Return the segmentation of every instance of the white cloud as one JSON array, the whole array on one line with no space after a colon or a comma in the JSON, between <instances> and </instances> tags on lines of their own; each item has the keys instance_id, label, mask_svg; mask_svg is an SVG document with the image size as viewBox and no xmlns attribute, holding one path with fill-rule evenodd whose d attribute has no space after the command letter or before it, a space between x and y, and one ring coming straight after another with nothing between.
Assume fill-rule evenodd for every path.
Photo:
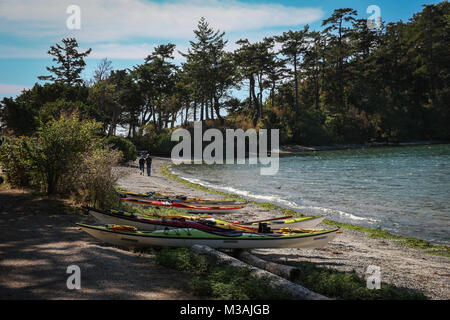
<instances>
[{"instance_id":1,"label":"white cloud","mask_svg":"<svg viewBox=\"0 0 450 320\"><path fill-rule=\"evenodd\" d=\"M201 0L190 1L184 0L179 0L162 3L140 0L101 0L97 1L85 0L13 0L0 2L0 31L15 36L21 36L37 39L70 36L76 36L79 41L88 43L122 41L140 38L165 39L191 39L198 20L204 16L213 28L229 32L241 32L279 27L296 26L316 21L322 18L323 14L322 10L318 8L301 8L272 4L247 4L237 1ZM70 16L66 12L67 7L73 4L78 5L81 10L81 30L67 30L66 25L66 19Z\"/></svg>"},{"instance_id":2,"label":"white cloud","mask_svg":"<svg viewBox=\"0 0 450 320\"><path fill-rule=\"evenodd\" d=\"M21 85L17 85L0 83L0 94L3 95L15 95L19 94L25 89L30 89L30 87Z\"/></svg>"}]
</instances>

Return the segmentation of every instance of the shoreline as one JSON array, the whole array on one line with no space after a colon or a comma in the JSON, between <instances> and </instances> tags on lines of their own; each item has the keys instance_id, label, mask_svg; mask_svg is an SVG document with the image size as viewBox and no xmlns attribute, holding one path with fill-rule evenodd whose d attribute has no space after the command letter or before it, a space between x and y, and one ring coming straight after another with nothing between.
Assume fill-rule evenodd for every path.
<instances>
[{"instance_id":1,"label":"shoreline","mask_svg":"<svg viewBox=\"0 0 450 320\"><path fill-rule=\"evenodd\" d=\"M395 239L370 237L362 230L354 230L342 227L343 232L324 248L320 249L254 249L252 253L270 261L281 263L288 263L305 261L343 272L354 272L363 279L367 278L366 270L368 266L373 265L379 266L382 274L381 282L400 287L404 287L414 290L422 291L429 299L450 299L450 270L448 266L449 257L433 255L426 253L426 249L412 248L403 243L395 242ZM118 185L128 190L137 192L160 191L171 194L187 194L194 196L222 199L228 196L239 198L241 197L218 191L212 191L205 187L188 182L177 181L182 179L166 171L171 162L169 158L154 157L151 177L140 176L137 168L127 167L119 168L127 174L119 180ZM224 219L239 220L254 220L275 217L291 213L288 209L280 210L280 208L272 204L257 204L257 201L251 201L248 206L239 213L224 215ZM321 225L321 227L329 228L329 225Z\"/></svg>"},{"instance_id":2,"label":"shoreline","mask_svg":"<svg viewBox=\"0 0 450 320\"><path fill-rule=\"evenodd\" d=\"M433 145L446 144L450 144L450 141L440 141L431 140L427 141L422 141L400 142L396 143L392 142L374 142L362 144L346 144L322 146L315 146L309 147L298 145L286 145L280 146L279 154L284 156L285 155L293 155L306 153L311 152L329 151L342 150L363 149L367 148L390 147L399 147L416 146Z\"/></svg>"},{"instance_id":3,"label":"shoreline","mask_svg":"<svg viewBox=\"0 0 450 320\"><path fill-rule=\"evenodd\" d=\"M208 192L222 195L230 199L252 203L267 209L277 210L287 215L307 216L307 215L289 206L278 203L270 202L270 200L258 200L257 198L250 196L246 197L242 195L236 194L231 191L219 191L220 187L216 188L213 186L204 185L200 179L198 182L193 181L171 170L170 167L176 166L176 164L169 164L162 167L163 175L167 178L177 181L176 179L181 179L180 183L196 186L199 188ZM412 246L440 250L443 248L448 257L450 254L450 248L447 243L443 243L436 241L431 241L400 234L395 234L380 228L376 228L368 226L363 226L347 222L341 222L328 219L325 219L323 223L331 225L338 225L344 228L358 230L365 232L372 235L378 234L379 237L396 239L399 241L403 241ZM170 162L170 158L160 158L169 162ZM253 200L248 199L249 198L253 198Z\"/></svg>"}]
</instances>

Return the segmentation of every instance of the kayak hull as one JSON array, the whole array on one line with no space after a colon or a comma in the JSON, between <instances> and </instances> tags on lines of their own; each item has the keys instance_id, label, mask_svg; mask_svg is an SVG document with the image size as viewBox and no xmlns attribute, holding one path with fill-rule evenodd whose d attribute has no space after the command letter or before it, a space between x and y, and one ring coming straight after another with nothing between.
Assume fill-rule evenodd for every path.
<instances>
[{"instance_id":1,"label":"kayak hull","mask_svg":"<svg viewBox=\"0 0 450 320\"><path fill-rule=\"evenodd\" d=\"M310 234L304 234L274 237L267 235L249 234L244 237L240 236L221 236L213 235L194 229L176 229L167 231L156 231L148 233L116 231L105 228L86 225L78 224L82 230L101 241L120 246L130 248L163 247L190 247L194 245L205 245L214 248L243 249L266 248L321 248L327 245L336 235L338 229L329 230L317 232Z\"/></svg>"},{"instance_id":2,"label":"kayak hull","mask_svg":"<svg viewBox=\"0 0 450 320\"><path fill-rule=\"evenodd\" d=\"M101 211L97 209L89 208L88 211L97 221L103 224L116 224L120 225L123 224L133 226L142 231L153 231L168 228L179 228L179 226L168 226L167 223L158 223L153 219L138 218L130 215L114 214L115 213ZM323 221L324 217L312 218L306 217L308 218L285 220L277 220L267 225L273 230L288 229L314 229L319 223ZM232 224L236 226L253 228L257 229L258 225L253 225L237 224L221 220L217 220L219 223Z\"/></svg>"}]
</instances>

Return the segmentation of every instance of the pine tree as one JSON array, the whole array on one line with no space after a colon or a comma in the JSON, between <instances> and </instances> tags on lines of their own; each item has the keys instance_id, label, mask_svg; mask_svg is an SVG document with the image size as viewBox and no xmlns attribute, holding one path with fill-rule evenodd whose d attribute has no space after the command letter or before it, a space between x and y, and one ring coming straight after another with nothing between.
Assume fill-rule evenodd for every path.
<instances>
[{"instance_id":1,"label":"pine tree","mask_svg":"<svg viewBox=\"0 0 450 320\"><path fill-rule=\"evenodd\" d=\"M83 81L80 76L85 66L84 58L90 54L91 48L84 52L77 51L78 45L76 38L64 38L62 41L62 45L58 44L50 47L48 54L54 56L53 61L59 65L45 68L54 75L43 76L39 76L38 79L43 80L48 80L56 82L60 82L68 85L81 84Z\"/></svg>"}]
</instances>

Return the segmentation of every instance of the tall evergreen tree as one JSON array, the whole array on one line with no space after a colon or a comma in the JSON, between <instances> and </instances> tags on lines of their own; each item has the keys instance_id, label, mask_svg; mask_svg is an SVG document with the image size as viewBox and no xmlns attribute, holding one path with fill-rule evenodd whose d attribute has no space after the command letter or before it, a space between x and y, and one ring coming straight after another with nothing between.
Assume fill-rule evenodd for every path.
<instances>
[{"instance_id":1,"label":"tall evergreen tree","mask_svg":"<svg viewBox=\"0 0 450 320\"><path fill-rule=\"evenodd\" d=\"M276 40L282 44L282 48L280 52L287 57L288 61L292 64L294 69L293 73L295 89L295 104L297 111L299 108L298 79L298 66L301 59L301 55L305 53L306 49L306 36L309 30L309 26L306 25L303 30L297 31L291 31L285 32L280 36L276 37Z\"/></svg>"},{"instance_id":2,"label":"tall evergreen tree","mask_svg":"<svg viewBox=\"0 0 450 320\"><path fill-rule=\"evenodd\" d=\"M45 68L54 75L40 76L37 79L44 80L48 80L56 82L60 82L69 85L80 84L84 83L80 76L86 65L84 59L86 57L91 53L91 48L84 52L79 52L77 40L74 38L64 38L62 41L62 45L59 44L53 45L47 53L54 56L53 61L57 63L57 66L47 67Z\"/></svg>"}]
</instances>

